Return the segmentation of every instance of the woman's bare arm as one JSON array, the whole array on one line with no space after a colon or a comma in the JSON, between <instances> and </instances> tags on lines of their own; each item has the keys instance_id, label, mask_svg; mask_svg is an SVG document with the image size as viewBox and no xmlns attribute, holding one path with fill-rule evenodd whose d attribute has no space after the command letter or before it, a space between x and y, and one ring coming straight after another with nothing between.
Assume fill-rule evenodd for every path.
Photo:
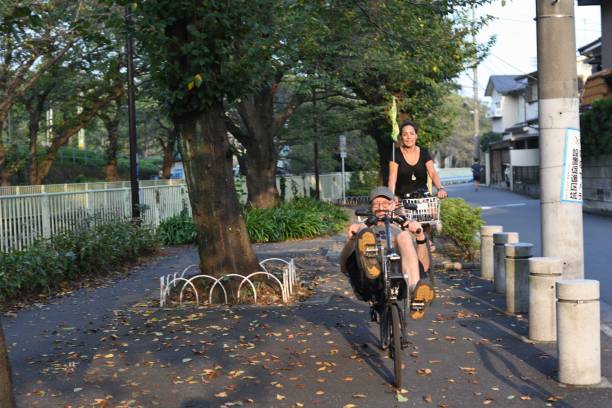
<instances>
[{"instance_id":1,"label":"woman's bare arm","mask_svg":"<svg viewBox=\"0 0 612 408\"><path fill-rule=\"evenodd\" d=\"M389 164L389 168L388 187L394 195L395 194L395 190L397 178L398 170L398 164L390 160Z\"/></svg>"},{"instance_id":2,"label":"woman's bare arm","mask_svg":"<svg viewBox=\"0 0 612 408\"><path fill-rule=\"evenodd\" d=\"M438 190L438 196L439 198L443 198L447 196L446 192L443 187L440 180L439 176L434 167L433 161L429 159L425 164L427 171L428 174L431 179L433 184Z\"/></svg>"}]
</instances>

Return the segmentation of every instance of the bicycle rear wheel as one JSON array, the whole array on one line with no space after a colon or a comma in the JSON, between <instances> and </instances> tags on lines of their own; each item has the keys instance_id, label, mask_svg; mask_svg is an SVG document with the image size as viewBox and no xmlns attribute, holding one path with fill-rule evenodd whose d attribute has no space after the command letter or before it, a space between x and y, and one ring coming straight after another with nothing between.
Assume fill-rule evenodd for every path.
<instances>
[{"instance_id":1,"label":"bicycle rear wheel","mask_svg":"<svg viewBox=\"0 0 612 408\"><path fill-rule=\"evenodd\" d=\"M401 345L401 324L398 305L392 304L390 308L391 315L390 324L391 331L390 356L393 360L394 368L394 379L395 385L398 390L401 389L402 380Z\"/></svg>"}]
</instances>

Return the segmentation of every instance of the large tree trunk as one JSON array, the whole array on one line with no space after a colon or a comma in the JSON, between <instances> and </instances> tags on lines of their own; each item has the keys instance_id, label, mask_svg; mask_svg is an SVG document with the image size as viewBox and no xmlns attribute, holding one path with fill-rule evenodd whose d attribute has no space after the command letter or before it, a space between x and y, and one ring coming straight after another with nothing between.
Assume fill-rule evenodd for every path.
<instances>
[{"instance_id":1,"label":"large tree trunk","mask_svg":"<svg viewBox=\"0 0 612 408\"><path fill-rule=\"evenodd\" d=\"M279 199L279 195L276 185L277 150L274 142L277 130L274 113L273 103L275 87L266 85L261 88L260 92L248 98L244 98L238 105L238 111L246 129L247 137L240 141L246 149L245 161L247 166L246 177L248 196L247 200L253 206L259 208L271 208L277 205Z\"/></svg>"},{"instance_id":2,"label":"large tree trunk","mask_svg":"<svg viewBox=\"0 0 612 408\"><path fill-rule=\"evenodd\" d=\"M105 152L105 158L106 162L105 171L105 179L110 182L119 180L118 165L117 155L119 146L119 117L121 105L120 102L120 98L115 101L116 110L108 114L103 114L99 115L103 122L107 132L107 137L108 145Z\"/></svg>"},{"instance_id":3,"label":"large tree trunk","mask_svg":"<svg viewBox=\"0 0 612 408\"><path fill-rule=\"evenodd\" d=\"M105 177L106 181L118 181L119 179L117 154L118 150L118 141L119 135L118 124L119 126L118 119L105 122L108 139L108 146L105 153L106 158Z\"/></svg>"},{"instance_id":4,"label":"large tree trunk","mask_svg":"<svg viewBox=\"0 0 612 408\"><path fill-rule=\"evenodd\" d=\"M39 96L32 98L25 103L29 116L28 132L29 136L28 168L28 178L31 185L40 184L35 182L39 180L38 173L38 133L40 126L40 121L42 114L45 100L48 93L44 93Z\"/></svg>"},{"instance_id":5,"label":"large tree trunk","mask_svg":"<svg viewBox=\"0 0 612 408\"><path fill-rule=\"evenodd\" d=\"M165 144L162 144L163 151L162 174L162 179L170 179L171 175L171 169L174 162L174 156L176 147L176 143L178 139L179 133L175 125L173 129L169 130L168 139Z\"/></svg>"},{"instance_id":6,"label":"large tree trunk","mask_svg":"<svg viewBox=\"0 0 612 408\"><path fill-rule=\"evenodd\" d=\"M379 178L381 183L386 186L388 183L389 167L389 163L391 159L392 150L394 147L393 142L389 136L384 130L385 126L389 127L383 119L374 118L367 126L367 131L370 136L373 137L376 143L378 152L379 170Z\"/></svg>"},{"instance_id":7,"label":"large tree trunk","mask_svg":"<svg viewBox=\"0 0 612 408\"><path fill-rule=\"evenodd\" d=\"M198 232L198 248L202 272L216 276L232 273L236 273L245 275L259 270L258 262L251 246L240 206L236 194L232 169L232 157L225 122L225 114L223 105L220 101L206 112L188 115L176 119L179 127L183 161L193 214Z\"/></svg>"},{"instance_id":8,"label":"large tree trunk","mask_svg":"<svg viewBox=\"0 0 612 408\"><path fill-rule=\"evenodd\" d=\"M2 323L0 321L0 408L13 408L15 404L13 396L13 391L10 364L8 358L8 353L6 348L6 344L2 327Z\"/></svg>"}]
</instances>

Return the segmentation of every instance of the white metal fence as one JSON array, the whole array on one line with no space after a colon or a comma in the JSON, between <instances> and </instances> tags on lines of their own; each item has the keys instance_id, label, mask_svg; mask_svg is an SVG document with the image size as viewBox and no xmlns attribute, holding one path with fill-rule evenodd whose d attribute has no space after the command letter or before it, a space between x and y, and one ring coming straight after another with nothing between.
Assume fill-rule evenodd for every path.
<instances>
[{"instance_id":1,"label":"white metal fence","mask_svg":"<svg viewBox=\"0 0 612 408\"><path fill-rule=\"evenodd\" d=\"M129 188L115 188L103 190L94 190L52 193L26 194L7 196L0 196L0 250L5 252L24 249L37 240L81 227L108 222L128 219L131 215L131 192ZM163 220L179 213L184 209L190 213L190 210L186 185L174 185L142 187L140 200L142 207L142 216L144 224L156 227Z\"/></svg>"},{"instance_id":2,"label":"white metal fence","mask_svg":"<svg viewBox=\"0 0 612 408\"><path fill-rule=\"evenodd\" d=\"M37 185L13 186L4 186L0 187L0 196L9 195L38 194L41 193L49 193L70 192L94 190L102 190L124 188L130 188L130 181L118 181L114 182L100 182L80 183ZM175 185L180 185L184 184L184 180L170 179L161 179L159 180L143 180L139 181L140 187Z\"/></svg>"}]
</instances>

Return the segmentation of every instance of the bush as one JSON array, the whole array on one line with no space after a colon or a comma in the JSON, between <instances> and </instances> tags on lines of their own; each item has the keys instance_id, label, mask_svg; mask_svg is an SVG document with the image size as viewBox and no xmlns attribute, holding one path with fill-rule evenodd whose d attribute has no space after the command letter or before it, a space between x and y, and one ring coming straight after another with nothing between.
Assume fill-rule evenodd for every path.
<instances>
[{"instance_id":1,"label":"bush","mask_svg":"<svg viewBox=\"0 0 612 408\"><path fill-rule=\"evenodd\" d=\"M593 102L591 109L584 112L580 115L581 137L581 149L583 158L589 158L601 155L612 154L612 98L605 98Z\"/></svg>"},{"instance_id":2,"label":"bush","mask_svg":"<svg viewBox=\"0 0 612 408\"><path fill-rule=\"evenodd\" d=\"M469 205L461 198L449 198L441 201L441 219L443 230L443 234L452 239L467 258L472 259L475 250L478 246L477 234L484 223L481 216L481 212L480 208L474 208Z\"/></svg>"},{"instance_id":3,"label":"bush","mask_svg":"<svg viewBox=\"0 0 612 408\"><path fill-rule=\"evenodd\" d=\"M161 222L157 230L157 235L160 241L165 245L180 245L196 243L197 233L192 217L186 213L180 215L171 217Z\"/></svg>"},{"instance_id":4,"label":"bush","mask_svg":"<svg viewBox=\"0 0 612 408\"><path fill-rule=\"evenodd\" d=\"M152 230L135 226L130 223L105 224L89 229L83 229L62 234L54 237L49 240L39 241L25 250L8 253L0 253L0 300L16 299L26 295L48 293L59 287L62 282L79 279L85 276L103 276L124 263L136 260L139 256L155 252L158 248L158 242Z\"/></svg>"},{"instance_id":5,"label":"bush","mask_svg":"<svg viewBox=\"0 0 612 408\"><path fill-rule=\"evenodd\" d=\"M336 233L344 228L349 218L344 210L331 204L308 198L299 198L289 202L283 203L272 209L262 209L247 207L244 213L248 234L253 243L274 242L293 239L310 238L323 235ZM193 219L187 214L167 219L161 223L158 229L158 236L162 242L168 245L186 244L195 243L197 235Z\"/></svg>"},{"instance_id":6,"label":"bush","mask_svg":"<svg viewBox=\"0 0 612 408\"><path fill-rule=\"evenodd\" d=\"M308 198L299 198L270 209L247 208L245 215L247 228L251 241L256 243L282 241L291 239L310 238L317 236L335 233L344 228L349 218L344 210L331 204Z\"/></svg>"}]
</instances>

